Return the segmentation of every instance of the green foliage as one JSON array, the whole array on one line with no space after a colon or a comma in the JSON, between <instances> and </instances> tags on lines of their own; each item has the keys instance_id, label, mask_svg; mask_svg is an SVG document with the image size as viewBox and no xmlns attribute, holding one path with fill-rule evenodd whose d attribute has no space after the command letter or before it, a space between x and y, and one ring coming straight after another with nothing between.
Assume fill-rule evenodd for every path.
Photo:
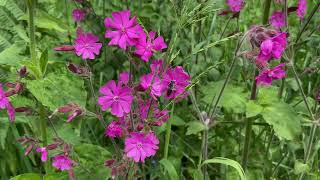
<instances>
[{"instance_id":1,"label":"green foliage","mask_svg":"<svg viewBox=\"0 0 320 180\"><path fill-rule=\"evenodd\" d=\"M45 106L50 107L48 108L52 111L61 106L72 102L76 103L84 108L86 104L86 98L87 94L85 90L84 83L83 79L69 73L64 70L60 72L54 73L50 73L44 78L40 80L28 80L25 82L29 91L35 96L37 100ZM59 97L65 97L63 98L57 98Z\"/></svg>"},{"instance_id":2,"label":"green foliage","mask_svg":"<svg viewBox=\"0 0 320 180\"><path fill-rule=\"evenodd\" d=\"M22 174L14 177L9 180L41 180L41 176L39 174L31 173L25 173L27 174Z\"/></svg>"},{"instance_id":3,"label":"green foliage","mask_svg":"<svg viewBox=\"0 0 320 180\"><path fill-rule=\"evenodd\" d=\"M204 125L199 121L192 121L188 123L188 128L186 134L187 135L196 134L204 130L205 129L205 125Z\"/></svg>"},{"instance_id":4,"label":"green foliage","mask_svg":"<svg viewBox=\"0 0 320 180\"><path fill-rule=\"evenodd\" d=\"M171 180L179 180L179 177L176 170L175 169L173 165L170 161L166 159L163 159L159 161L160 163L164 168L168 174Z\"/></svg>"}]
</instances>

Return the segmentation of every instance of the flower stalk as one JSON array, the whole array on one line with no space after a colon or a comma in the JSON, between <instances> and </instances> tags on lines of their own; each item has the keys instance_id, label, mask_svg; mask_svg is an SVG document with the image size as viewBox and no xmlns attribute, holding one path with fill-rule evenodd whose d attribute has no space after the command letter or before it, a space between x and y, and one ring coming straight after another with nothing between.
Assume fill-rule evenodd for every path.
<instances>
[{"instance_id":1,"label":"flower stalk","mask_svg":"<svg viewBox=\"0 0 320 180\"><path fill-rule=\"evenodd\" d=\"M164 155L164 159L168 159L168 154L170 141L171 133L171 120L168 120L166 124L166 131L165 140ZM174 111L174 103L172 103L171 113L170 115L172 118Z\"/></svg>"}]
</instances>

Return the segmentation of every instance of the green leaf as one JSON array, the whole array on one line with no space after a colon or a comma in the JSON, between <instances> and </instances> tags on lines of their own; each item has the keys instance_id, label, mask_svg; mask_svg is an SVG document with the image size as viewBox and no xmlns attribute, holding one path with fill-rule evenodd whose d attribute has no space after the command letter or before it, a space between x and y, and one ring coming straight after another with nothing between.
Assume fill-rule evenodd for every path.
<instances>
[{"instance_id":1,"label":"green leaf","mask_svg":"<svg viewBox=\"0 0 320 180\"><path fill-rule=\"evenodd\" d=\"M192 121L187 124L188 126L187 130L186 135L196 134L204 130L205 128L205 124L204 126L201 122L197 121Z\"/></svg>"},{"instance_id":2,"label":"green leaf","mask_svg":"<svg viewBox=\"0 0 320 180\"><path fill-rule=\"evenodd\" d=\"M278 102L271 105L263 109L262 115L268 124L272 125L276 135L281 139L283 138L288 140L292 140L297 137L301 134L301 126L300 122L301 118L295 111L292 107L287 104L282 102Z\"/></svg>"},{"instance_id":3,"label":"green leaf","mask_svg":"<svg viewBox=\"0 0 320 180\"><path fill-rule=\"evenodd\" d=\"M22 174L14 177L9 180L41 180L41 176L39 174L31 173L25 173L27 174Z\"/></svg>"},{"instance_id":4,"label":"green leaf","mask_svg":"<svg viewBox=\"0 0 320 180\"><path fill-rule=\"evenodd\" d=\"M222 106L225 110L236 113L244 113L246 109L246 99L248 95L244 93L244 89L241 87L235 86L231 84L228 84L224 91L224 92L218 105L218 106ZM200 89L204 96L202 99L205 103L210 104L211 104L213 98L215 98L214 102L215 101L217 100L217 97L223 85L224 81L220 81L216 82L213 82L205 86Z\"/></svg>"},{"instance_id":5,"label":"green leaf","mask_svg":"<svg viewBox=\"0 0 320 180\"><path fill-rule=\"evenodd\" d=\"M40 69L42 74L42 78L46 72L48 60L48 49L47 49L43 51L40 58Z\"/></svg>"},{"instance_id":6,"label":"green leaf","mask_svg":"<svg viewBox=\"0 0 320 180\"><path fill-rule=\"evenodd\" d=\"M159 161L162 166L163 164L163 166L168 173L171 180L179 180L179 177L176 170L173 165L170 161L166 159L163 159Z\"/></svg>"},{"instance_id":7,"label":"green leaf","mask_svg":"<svg viewBox=\"0 0 320 180\"><path fill-rule=\"evenodd\" d=\"M208 164L215 163L227 165L232 167L236 169L241 180L245 180L245 173L242 167L238 162L231 159L221 157L217 157L215 158L209 159L203 162L202 165L203 166L204 164Z\"/></svg>"},{"instance_id":8,"label":"green leaf","mask_svg":"<svg viewBox=\"0 0 320 180\"><path fill-rule=\"evenodd\" d=\"M61 138L68 143L75 145L80 144L81 140L82 140L79 133L73 128L71 124L64 124L60 126L58 126L57 131L60 137ZM51 135L54 135L53 129L48 129L53 132L50 132Z\"/></svg>"},{"instance_id":9,"label":"green leaf","mask_svg":"<svg viewBox=\"0 0 320 180\"><path fill-rule=\"evenodd\" d=\"M185 121L179 117L174 115L173 116L172 115L168 121L171 121L172 125L178 126L182 126L185 125Z\"/></svg>"},{"instance_id":10,"label":"green leaf","mask_svg":"<svg viewBox=\"0 0 320 180\"><path fill-rule=\"evenodd\" d=\"M24 59L24 57L20 55L20 54L25 47L25 45L24 43L16 42L17 43L13 44L12 45L1 52L0 53L0 65L3 64L1 65L19 66L19 62Z\"/></svg>"},{"instance_id":11,"label":"green leaf","mask_svg":"<svg viewBox=\"0 0 320 180\"><path fill-rule=\"evenodd\" d=\"M299 174L308 172L310 169L311 168L307 165L309 164L305 164L301 162L296 160L294 166L294 174Z\"/></svg>"},{"instance_id":12,"label":"green leaf","mask_svg":"<svg viewBox=\"0 0 320 180\"><path fill-rule=\"evenodd\" d=\"M86 102L86 98L87 94L84 86L84 82L81 78L63 71L58 73L49 73L44 79L36 80L26 80L27 89L35 96L37 100L45 106L49 107L52 112L57 108L68 103L73 102L85 108Z\"/></svg>"},{"instance_id":13,"label":"green leaf","mask_svg":"<svg viewBox=\"0 0 320 180\"><path fill-rule=\"evenodd\" d=\"M246 104L246 117L248 118L256 116L262 112L263 108L263 107L255 103L255 101L248 101Z\"/></svg>"},{"instance_id":14,"label":"green leaf","mask_svg":"<svg viewBox=\"0 0 320 180\"><path fill-rule=\"evenodd\" d=\"M9 123L1 123L0 121L0 144L2 149L5 149L5 145L8 129L9 131Z\"/></svg>"},{"instance_id":15,"label":"green leaf","mask_svg":"<svg viewBox=\"0 0 320 180\"><path fill-rule=\"evenodd\" d=\"M271 87L261 87L259 90L258 98L257 99L257 103L261 105L266 105L275 103L279 102L278 93L278 88L273 86L269 86Z\"/></svg>"}]
</instances>

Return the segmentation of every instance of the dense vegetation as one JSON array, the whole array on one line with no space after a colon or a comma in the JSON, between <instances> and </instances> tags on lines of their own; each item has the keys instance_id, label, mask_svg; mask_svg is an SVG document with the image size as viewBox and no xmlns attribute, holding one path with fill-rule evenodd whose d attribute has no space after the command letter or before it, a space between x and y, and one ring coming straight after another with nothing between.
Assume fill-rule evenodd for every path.
<instances>
[{"instance_id":1,"label":"dense vegetation","mask_svg":"<svg viewBox=\"0 0 320 180\"><path fill-rule=\"evenodd\" d=\"M0 0L0 179L26 180L51 179L219 179L318 179L320 175L319 113L320 93L320 1L313 0L126 0Z\"/></svg>"}]
</instances>

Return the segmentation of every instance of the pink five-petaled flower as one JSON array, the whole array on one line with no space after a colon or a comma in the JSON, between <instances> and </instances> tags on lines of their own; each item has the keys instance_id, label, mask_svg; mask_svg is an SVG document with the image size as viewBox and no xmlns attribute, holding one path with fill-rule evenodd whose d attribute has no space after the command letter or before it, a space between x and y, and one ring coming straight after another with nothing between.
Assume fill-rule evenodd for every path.
<instances>
[{"instance_id":1,"label":"pink five-petaled flower","mask_svg":"<svg viewBox=\"0 0 320 180\"><path fill-rule=\"evenodd\" d=\"M270 69L263 70L256 78L257 84L260 85L265 85L267 86L271 85L273 80L280 79L284 77L286 73L283 69L285 65L286 64L282 63Z\"/></svg>"},{"instance_id":2,"label":"pink five-petaled flower","mask_svg":"<svg viewBox=\"0 0 320 180\"><path fill-rule=\"evenodd\" d=\"M122 130L120 121L112 121L108 126L105 131L105 136L112 137L110 138L120 137L122 134L123 130Z\"/></svg>"},{"instance_id":3,"label":"pink five-petaled flower","mask_svg":"<svg viewBox=\"0 0 320 180\"><path fill-rule=\"evenodd\" d=\"M153 132L146 134L139 132L132 132L129 138L128 136L125 140L125 152L127 156L133 158L135 162L144 162L145 158L150 157L155 155L158 148L159 141L158 139Z\"/></svg>"},{"instance_id":4,"label":"pink five-petaled flower","mask_svg":"<svg viewBox=\"0 0 320 180\"><path fill-rule=\"evenodd\" d=\"M235 13L236 12L240 12L244 5L244 0L227 0L227 4L229 7L231 11Z\"/></svg>"},{"instance_id":5,"label":"pink five-petaled flower","mask_svg":"<svg viewBox=\"0 0 320 180\"><path fill-rule=\"evenodd\" d=\"M169 99L173 99L180 95L182 95L182 99L186 93L184 93L185 88L189 85L190 85L190 77L184 70L181 66L178 66L174 68L168 68L165 73L163 77L162 86L162 90L167 93L165 93L165 98Z\"/></svg>"},{"instance_id":6,"label":"pink five-petaled flower","mask_svg":"<svg viewBox=\"0 0 320 180\"><path fill-rule=\"evenodd\" d=\"M112 38L108 45L117 45L121 48L125 50L129 44L129 46L134 46L136 42L139 37L139 34L144 31L143 30L141 26L137 23L136 16L131 19L130 18L130 11L128 10L122 10L124 11L114 12L112 14L113 19L108 17L104 20L105 27L107 28L105 35L106 38Z\"/></svg>"},{"instance_id":7,"label":"pink five-petaled flower","mask_svg":"<svg viewBox=\"0 0 320 180\"><path fill-rule=\"evenodd\" d=\"M12 123L15 119L15 110L8 98L7 98L3 89L2 84L0 84L0 109L7 109L8 117L9 115L9 119Z\"/></svg>"},{"instance_id":8,"label":"pink five-petaled flower","mask_svg":"<svg viewBox=\"0 0 320 180\"><path fill-rule=\"evenodd\" d=\"M130 112L131 106L133 100L132 91L130 88L126 87L122 87L119 85L117 86L114 80L110 80L106 85L102 86L99 90L101 94L105 95L98 98L98 103L102 108L103 112L104 111L111 107L111 114L112 114L118 117L123 117L125 114Z\"/></svg>"},{"instance_id":9,"label":"pink five-petaled flower","mask_svg":"<svg viewBox=\"0 0 320 180\"><path fill-rule=\"evenodd\" d=\"M91 60L95 58L95 55L99 55L100 54L100 50L102 46L102 43L98 43L99 39L99 38L91 33L84 33L79 27L77 30L77 37L74 43L75 52L77 55L78 56L82 56L82 59L86 60L87 59L91 59Z\"/></svg>"},{"instance_id":10,"label":"pink five-petaled flower","mask_svg":"<svg viewBox=\"0 0 320 180\"><path fill-rule=\"evenodd\" d=\"M260 52L257 58L257 61L268 61L272 59L272 58L279 59L284 51L286 47L287 42L286 41L286 33L279 33L276 36L265 40L261 43L260 50Z\"/></svg>"},{"instance_id":11,"label":"pink five-petaled flower","mask_svg":"<svg viewBox=\"0 0 320 180\"><path fill-rule=\"evenodd\" d=\"M270 17L269 19L269 23L274 27L277 28L281 28L285 26L285 16L283 12L279 11L275 11Z\"/></svg>"},{"instance_id":12,"label":"pink five-petaled flower","mask_svg":"<svg viewBox=\"0 0 320 180\"><path fill-rule=\"evenodd\" d=\"M66 170L70 170L72 167L73 163L71 159L67 156L63 155L57 155L52 159L53 163L52 161L52 166L53 166L59 170L63 171Z\"/></svg>"},{"instance_id":13,"label":"pink five-petaled flower","mask_svg":"<svg viewBox=\"0 0 320 180\"><path fill-rule=\"evenodd\" d=\"M74 21L79 22L83 20L84 20L85 16L85 11L81 9L74 9L72 12L72 17Z\"/></svg>"},{"instance_id":14,"label":"pink five-petaled flower","mask_svg":"<svg viewBox=\"0 0 320 180\"><path fill-rule=\"evenodd\" d=\"M136 46L135 54L139 55L143 61L148 62L150 58L153 54L156 51L160 51L163 49L167 48L167 46L165 42L164 43L164 39L162 36L158 36L156 39L156 33L152 31L151 31L148 37L145 33L141 34L141 37L137 43Z\"/></svg>"},{"instance_id":15,"label":"pink five-petaled flower","mask_svg":"<svg viewBox=\"0 0 320 180\"><path fill-rule=\"evenodd\" d=\"M46 161L47 161L48 156L48 152L46 147L40 147L42 148L38 148L35 150L39 153L41 153L41 161L45 162Z\"/></svg>"},{"instance_id":16,"label":"pink five-petaled flower","mask_svg":"<svg viewBox=\"0 0 320 180\"><path fill-rule=\"evenodd\" d=\"M299 0L298 2L298 6L296 12L297 16L301 19L299 20L303 20L306 13L307 7L307 1L305 0Z\"/></svg>"},{"instance_id":17,"label":"pink five-petaled flower","mask_svg":"<svg viewBox=\"0 0 320 180\"><path fill-rule=\"evenodd\" d=\"M140 86L141 86L144 91L145 89L145 91L150 89L152 91L150 92L152 97L157 98L155 97L160 97L162 93L162 87L160 78L156 75L152 73L148 74L147 74L140 77Z\"/></svg>"}]
</instances>

